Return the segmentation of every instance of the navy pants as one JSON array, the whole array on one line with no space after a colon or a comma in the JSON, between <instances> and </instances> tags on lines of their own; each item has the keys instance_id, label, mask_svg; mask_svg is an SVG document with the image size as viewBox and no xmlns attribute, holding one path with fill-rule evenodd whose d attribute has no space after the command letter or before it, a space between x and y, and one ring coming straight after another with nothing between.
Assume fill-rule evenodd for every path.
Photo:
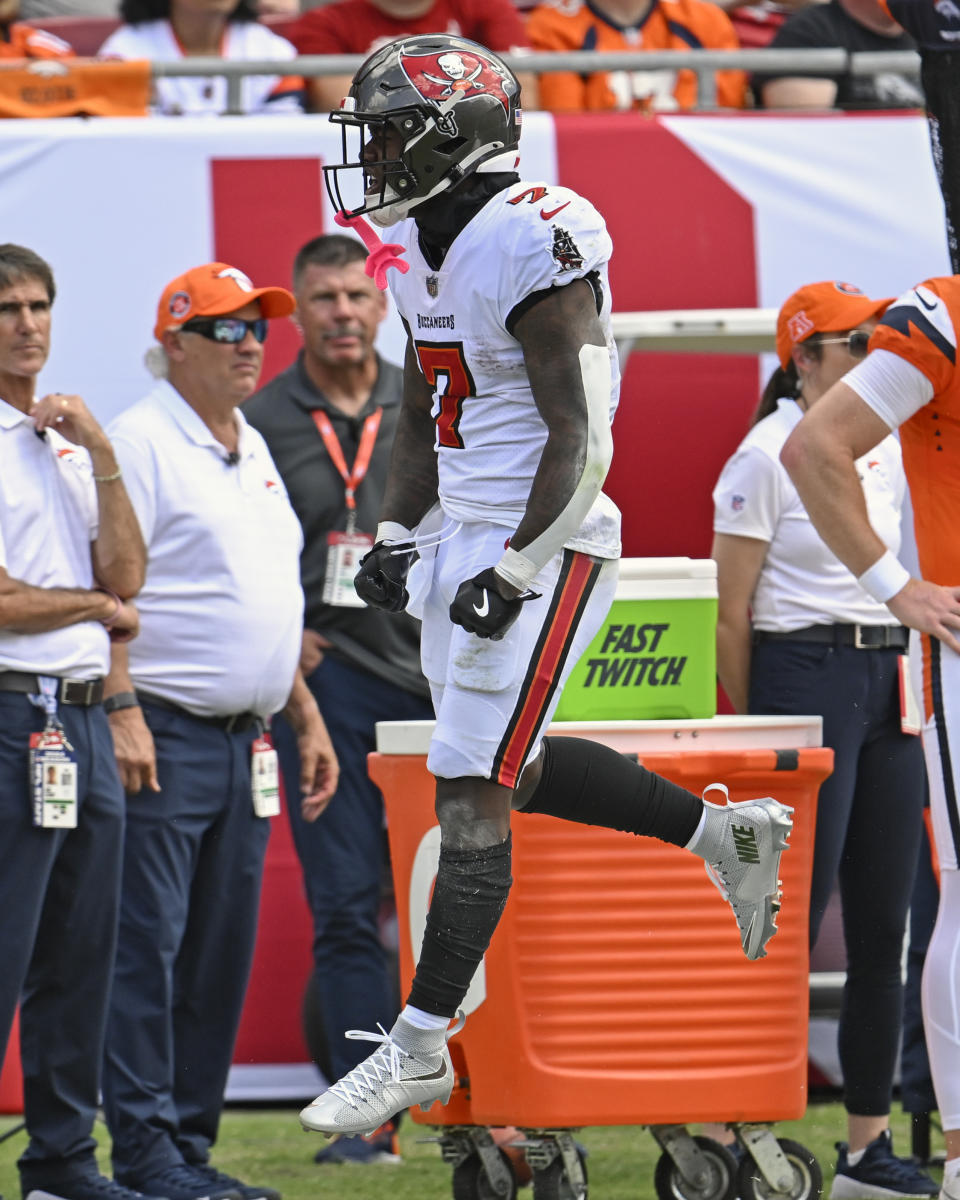
<instances>
[{"instance_id":1,"label":"navy pants","mask_svg":"<svg viewBox=\"0 0 960 1200\"><path fill-rule=\"evenodd\" d=\"M103 1082L104 1108L112 1137L114 1178L129 1186L181 1161L205 1162L217 1134L224 1092L253 956L264 857L269 833L269 820L253 815L249 759L256 732L230 733L187 716L144 703L144 714L155 740L160 794L147 790L128 797L121 908L116 967L111 996Z\"/></svg>"},{"instance_id":2,"label":"navy pants","mask_svg":"<svg viewBox=\"0 0 960 1200\"><path fill-rule=\"evenodd\" d=\"M314 953L316 993L335 1079L341 1077L370 1053L368 1044L345 1039L344 1032L351 1028L376 1031L378 1021L388 1030L396 1017L396 991L381 941L378 922L384 854L383 797L367 774L367 755L375 750L376 721L433 719L430 701L393 685L327 655L307 681L326 723L340 766L338 790L324 813L311 825L299 813L299 759L292 729L279 717L273 724L274 740L280 759L293 838L303 870L305 888L314 923Z\"/></svg>"},{"instance_id":3,"label":"navy pants","mask_svg":"<svg viewBox=\"0 0 960 1200\"><path fill-rule=\"evenodd\" d=\"M78 761L78 827L72 831L34 828L28 786L28 737L44 727L44 713L21 694L2 692L0 696L0 1056L7 1042L17 1004L21 1003L21 1036L25 1113L30 1142L19 1163L24 1190L62 1188L78 1175L97 1171L92 1130L97 1109L105 1021L116 938L124 807L108 723L101 707L60 706L60 718Z\"/></svg>"},{"instance_id":4,"label":"navy pants","mask_svg":"<svg viewBox=\"0 0 960 1200\"><path fill-rule=\"evenodd\" d=\"M916 867L925 791L925 766L919 737L902 734L899 723L898 653L891 649L858 650L848 646L770 640L753 646L749 707L753 714L823 716L823 744L835 750L834 772L820 787L810 902L810 945L814 945L834 882L839 879L848 966L839 1025L838 1041L846 1110L859 1116L888 1114L902 1020L903 995L901 961L906 922Z\"/></svg>"}]
</instances>

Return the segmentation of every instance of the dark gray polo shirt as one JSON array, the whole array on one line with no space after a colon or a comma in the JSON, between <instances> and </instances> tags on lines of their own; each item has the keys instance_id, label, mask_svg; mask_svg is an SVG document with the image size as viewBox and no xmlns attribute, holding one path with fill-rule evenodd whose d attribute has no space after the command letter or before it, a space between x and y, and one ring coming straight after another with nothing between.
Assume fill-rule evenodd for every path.
<instances>
[{"instance_id":1,"label":"dark gray polo shirt","mask_svg":"<svg viewBox=\"0 0 960 1200\"><path fill-rule=\"evenodd\" d=\"M407 614L393 614L369 608L331 606L322 600L327 551L326 534L332 530L345 530L347 521L344 484L325 447L311 414L315 408L325 411L340 442L348 470L354 462L365 418L378 406L384 411L367 473L356 492L358 531L375 534L402 397L402 369L378 359L378 378L367 406L355 417L346 416L318 391L305 372L301 353L296 362L251 397L241 408L246 419L263 434L304 530L304 547L301 557L301 577L306 599L305 624L333 643L332 655L410 691L427 697L430 693L419 667L420 624Z\"/></svg>"}]
</instances>

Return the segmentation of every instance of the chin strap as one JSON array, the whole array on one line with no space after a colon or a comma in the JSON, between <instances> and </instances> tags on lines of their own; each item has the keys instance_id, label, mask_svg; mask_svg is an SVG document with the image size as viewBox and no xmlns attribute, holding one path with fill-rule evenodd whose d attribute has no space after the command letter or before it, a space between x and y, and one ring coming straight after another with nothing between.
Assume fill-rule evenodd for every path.
<instances>
[{"instance_id":1,"label":"chin strap","mask_svg":"<svg viewBox=\"0 0 960 1200\"><path fill-rule=\"evenodd\" d=\"M337 212L334 217L335 223L342 227L352 228L360 237L368 250L368 257L365 266L365 273L372 279L380 290L387 290L386 273L389 268L394 267L404 275L409 269L409 263L401 259L399 255L406 253L406 248L396 243L384 244L362 215L348 216L341 212Z\"/></svg>"}]
</instances>

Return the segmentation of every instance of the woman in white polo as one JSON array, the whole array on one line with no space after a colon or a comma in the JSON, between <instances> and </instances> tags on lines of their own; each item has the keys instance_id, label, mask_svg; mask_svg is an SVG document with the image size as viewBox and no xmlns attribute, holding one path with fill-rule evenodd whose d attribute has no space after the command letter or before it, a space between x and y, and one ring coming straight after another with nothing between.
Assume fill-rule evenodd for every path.
<instances>
[{"instance_id":1,"label":"woman in white polo","mask_svg":"<svg viewBox=\"0 0 960 1200\"><path fill-rule=\"evenodd\" d=\"M719 678L738 713L822 715L824 744L835 750L835 770L820 789L810 907L810 945L815 943L830 894L839 875L848 968L838 1039L850 1142L841 1144L831 1200L873 1196L936 1196L937 1185L915 1166L894 1156L887 1126L902 1017L901 951L919 847L925 784L920 739L901 730L900 659L908 644L907 629L895 624L887 607L873 600L820 539L779 459L781 447L804 413L865 354L870 332L890 300L872 300L851 284L828 281L802 287L784 303L777 320L777 352L780 362L767 385L750 431L724 468L713 494L715 507L713 555L718 565L719 609L717 644ZM857 463L872 526L895 555L900 547L900 519L906 488L898 440L891 435Z\"/></svg>"}]
</instances>

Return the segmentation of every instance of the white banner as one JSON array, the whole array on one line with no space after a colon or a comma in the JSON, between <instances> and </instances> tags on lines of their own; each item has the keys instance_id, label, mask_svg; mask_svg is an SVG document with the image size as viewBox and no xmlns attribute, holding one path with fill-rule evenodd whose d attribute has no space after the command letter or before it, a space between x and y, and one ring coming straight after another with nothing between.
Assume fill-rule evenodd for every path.
<instances>
[{"instance_id":1,"label":"white banner","mask_svg":"<svg viewBox=\"0 0 960 1200\"><path fill-rule=\"evenodd\" d=\"M288 283L293 251L309 235L335 229L320 179L320 163L340 159L340 134L323 117L9 121L0 124L0 211L4 240L26 244L51 261L58 283L52 356L40 382L41 391L78 391L103 420L140 396L150 384L141 359L151 341L156 302L165 283L182 270L217 256L225 241L258 283ZM679 186L662 145L675 139L751 206L753 231L757 305L776 306L798 284L824 277L848 278L875 294L896 294L921 277L948 271L941 202L930 163L925 123L920 116L722 117L677 116L653 121L634 114L617 125L616 154L598 158L598 136L616 117L556 119L533 113L524 123L523 176L553 182L589 171L592 197L603 211L608 196L615 243L614 303L623 289L631 308L666 308L658 292L645 301L643 281L652 246L643 215L645 201ZM729 222L706 201L692 228L657 228L657 241L666 239L680 278L689 257L729 250ZM388 358L400 360L400 338L393 321L381 341ZM275 344L269 371L285 365L294 343ZM680 287L678 307L699 305L697 289ZM670 137L643 140L657 126ZM617 278L640 281L625 290ZM291 164L289 178L276 164Z\"/></svg>"}]
</instances>

